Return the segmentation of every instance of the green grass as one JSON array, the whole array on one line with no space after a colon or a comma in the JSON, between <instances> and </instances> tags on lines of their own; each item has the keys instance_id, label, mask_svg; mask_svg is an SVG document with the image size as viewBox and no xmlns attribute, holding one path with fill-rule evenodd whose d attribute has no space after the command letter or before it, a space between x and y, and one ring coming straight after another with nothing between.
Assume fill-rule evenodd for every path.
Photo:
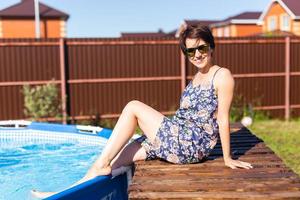
<instances>
[{"instance_id":1,"label":"green grass","mask_svg":"<svg viewBox=\"0 0 300 200\"><path fill-rule=\"evenodd\" d=\"M272 149L284 162L287 166L291 168L294 172L300 175L300 119L294 120L288 122L279 120L266 120L254 122L249 128L253 134L262 139L268 147Z\"/></svg>"}]
</instances>

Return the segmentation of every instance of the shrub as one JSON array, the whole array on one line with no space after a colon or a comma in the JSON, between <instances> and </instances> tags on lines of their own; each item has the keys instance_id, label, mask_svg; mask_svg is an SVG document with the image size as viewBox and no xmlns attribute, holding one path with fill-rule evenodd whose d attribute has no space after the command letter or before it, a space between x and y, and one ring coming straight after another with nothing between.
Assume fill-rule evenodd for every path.
<instances>
[{"instance_id":1,"label":"shrub","mask_svg":"<svg viewBox=\"0 0 300 200\"><path fill-rule=\"evenodd\" d=\"M55 83L48 83L48 84L40 86L31 87L28 85L24 85L23 88L22 92L24 95L24 114L34 120L37 120L41 118L58 117L60 117L61 106L61 102L58 95L58 89Z\"/></svg>"}]
</instances>

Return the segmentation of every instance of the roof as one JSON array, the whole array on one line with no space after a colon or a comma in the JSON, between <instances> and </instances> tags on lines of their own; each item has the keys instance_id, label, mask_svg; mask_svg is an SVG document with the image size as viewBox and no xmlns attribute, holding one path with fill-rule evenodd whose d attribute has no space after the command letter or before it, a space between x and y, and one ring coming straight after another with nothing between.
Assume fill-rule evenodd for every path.
<instances>
[{"instance_id":1,"label":"roof","mask_svg":"<svg viewBox=\"0 0 300 200\"><path fill-rule=\"evenodd\" d=\"M173 32L167 33L163 32L161 29L157 32L147 32L131 33L127 33L125 32L121 33L121 37L124 38L142 38L149 37L147 38L152 37L150 38L156 37L160 37L158 38L165 37L171 37L173 36L174 38L174 34Z\"/></svg>"},{"instance_id":2,"label":"roof","mask_svg":"<svg viewBox=\"0 0 300 200\"><path fill-rule=\"evenodd\" d=\"M294 15L300 17L300 1L298 0L282 0L282 1L291 11L291 13L292 11Z\"/></svg>"},{"instance_id":3,"label":"roof","mask_svg":"<svg viewBox=\"0 0 300 200\"><path fill-rule=\"evenodd\" d=\"M19 3L11 6L4 9L0 10L0 17L9 18L33 18L35 17L34 6L34 0L23 0ZM40 18L62 18L66 20L69 18L69 15L63 12L56 9L50 7L44 4L39 2L39 6Z\"/></svg>"},{"instance_id":4,"label":"roof","mask_svg":"<svg viewBox=\"0 0 300 200\"><path fill-rule=\"evenodd\" d=\"M260 17L262 12L254 11L256 12L245 12L226 18L226 19L210 25L213 27L224 26L230 24L256 24L258 22L259 18Z\"/></svg>"},{"instance_id":5,"label":"roof","mask_svg":"<svg viewBox=\"0 0 300 200\"><path fill-rule=\"evenodd\" d=\"M300 1L298 0L271 0L269 4L265 9L261 15L259 19L260 23L262 23L272 4L275 2L279 3L291 17L291 18L295 20L299 20L300 18Z\"/></svg>"},{"instance_id":6,"label":"roof","mask_svg":"<svg viewBox=\"0 0 300 200\"><path fill-rule=\"evenodd\" d=\"M174 37L177 31L177 29L173 29L175 30L170 31L168 34Z\"/></svg>"},{"instance_id":7,"label":"roof","mask_svg":"<svg viewBox=\"0 0 300 200\"><path fill-rule=\"evenodd\" d=\"M209 26L212 24L219 22L221 21L219 20L184 20L187 25L195 25L200 24L204 25Z\"/></svg>"}]
</instances>

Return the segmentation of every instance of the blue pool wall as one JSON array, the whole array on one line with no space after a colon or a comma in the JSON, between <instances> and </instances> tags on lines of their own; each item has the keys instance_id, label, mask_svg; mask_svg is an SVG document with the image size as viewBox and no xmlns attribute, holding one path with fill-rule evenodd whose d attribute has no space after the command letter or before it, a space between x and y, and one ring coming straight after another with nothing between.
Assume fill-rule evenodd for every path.
<instances>
[{"instance_id":1,"label":"blue pool wall","mask_svg":"<svg viewBox=\"0 0 300 200\"><path fill-rule=\"evenodd\" d=\"M45 199L46 200L81 200L85 199L90 200L98 200L102 199L107 200L128 200L127 188L128 190L128 182L126 173L114 177L110 176L101 176L64 191Z\"/></svg>"},{"instance_id":2,"label":"blue pool wall","mask_svg":"<svg viewBox=\"0 0 300 200\"><path fill-rule=\"evenodd\" d=\"M26 128L36 130L52 131L57 132L63 132L74 133L85 134L76 128L76 125L68 125L49 123L33 122ZM99 132L97 133L98 135L107 139L109 138L112 132L112 130L110 129L104 128Z\"/></svg>"}]
</instances>

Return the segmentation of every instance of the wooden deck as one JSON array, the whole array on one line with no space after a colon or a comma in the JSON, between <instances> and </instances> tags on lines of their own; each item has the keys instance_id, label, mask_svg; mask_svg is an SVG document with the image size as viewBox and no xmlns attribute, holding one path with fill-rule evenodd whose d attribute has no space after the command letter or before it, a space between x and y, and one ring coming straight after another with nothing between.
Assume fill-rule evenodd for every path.
<instances>
[{"instance_id":1,"label":"wooden deck","mask_svg":"<svg viewBox=\"0 0 300 200\"><path fill-rule=\"evenodd\" d=\"M251 163L254 168L249 170L243 169L237 169L233 170L225 166L222 157L221 145L220 147L220 140L207 160L202 163L183 165L175 165L162 161L157 160L151 161L141 161L135 163L135 171L132 183L129 187L129 199L262 199L266 200L273 199L300 199L300 180L299 176L289 169L278 156L259 139L247 129L236 125L231 127L231 148L235 158Z\"/></svg>"}]
</instances>

